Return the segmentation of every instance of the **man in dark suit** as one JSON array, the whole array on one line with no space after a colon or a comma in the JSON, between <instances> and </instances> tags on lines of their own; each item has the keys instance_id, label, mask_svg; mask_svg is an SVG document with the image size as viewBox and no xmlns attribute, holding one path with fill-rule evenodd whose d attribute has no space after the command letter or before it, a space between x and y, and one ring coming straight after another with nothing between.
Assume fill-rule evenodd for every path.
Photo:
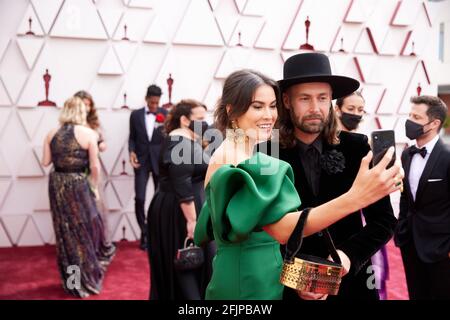
<instances>
[{"instance_id":1,"label":"man in dark suit","mask_svg":"<svg viewBox=\"0 0 450 320\"><path fill-rule=\"evenodd\" d=\"M284 67L284 79L279 82L282 93L284 108L281 108L279 116L280 126L280 143L279 158L289 163L293 168L295 179L295 185L302 203L300 209L321 205L349 191L358 172L362 158L370 151L366 135L337 131L337 121L332 108L331 100L348 95L359 88L359 81L350 78L332 75L328 56L316 53L294 55L286 61ZM303 299L307 300L324 299L379 299L374 280L374 270L370 268L372 256L392 237L397 220L393 214L389 195L377 202L362 210L367 224L363 226L360 211L352 214L329 227L328 229L347 274L343 277L338 296L330 296L296 291L285 287L284 299ZM304 238L300 253L327 258L330 253L325 241L326 231Z\"/></svg>"},{"instance_id":2,"label":"man in dark suit","mask_svg":"<svg viewBox=\"0 0 450 320\"><path fill-rule=\"evenodd\" d=\"M399 223L395 235L395 243L401 250L410 299L450 299L450 149L439 137L439 132L447 115L448 109L444 102L437 97L429 96L411 97L412 108L408 119L405 124L406 134L409 139L416 139L416 144L404 150L401 159L405 171L404 184L405 188L400 199Z\"/></svg>"},{"instance_id":3,"label":"man in dark suit","mask_svg":"<svg viewBox=\"0 0 450 320\"><path fill-rule=\"evenodd\" d=\"M130 133L128 142L130 157L130 162L134 169L135 176L134 180L135 190L135 210L137 221L141 230L140 248L146 250L146 238L145 209L146 189L150 173L151 173L156 191L158 184L158 174L159 176L158 162L161 144L164 140L163 129L163 124L168 111L159 107L160 99L162 93L160 88L155 85L150 85L147 90L146 98L147 106L132 112L130 116Z\"/></svg>"}]
</instances>

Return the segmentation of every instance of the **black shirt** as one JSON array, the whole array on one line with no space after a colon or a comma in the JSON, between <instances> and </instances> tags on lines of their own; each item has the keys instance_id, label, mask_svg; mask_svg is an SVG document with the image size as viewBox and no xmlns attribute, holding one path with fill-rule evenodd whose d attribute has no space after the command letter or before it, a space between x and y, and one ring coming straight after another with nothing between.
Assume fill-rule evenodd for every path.
<instances>
[{"instance_id":1,"label":"black shirt","mask_svg":"<svg viewBox=\"0 0 450 320\"><path fill-rule=\"evenodd\" d=\"M322 139L320 135L314 142L308 145L297 139L297 145L299 150L299 154L301 161L301 163L304 169L308 183L314 195L317 196L319 192L320 181L321 167L320 160L322 152Z\"/></svg>"}]
</instances>

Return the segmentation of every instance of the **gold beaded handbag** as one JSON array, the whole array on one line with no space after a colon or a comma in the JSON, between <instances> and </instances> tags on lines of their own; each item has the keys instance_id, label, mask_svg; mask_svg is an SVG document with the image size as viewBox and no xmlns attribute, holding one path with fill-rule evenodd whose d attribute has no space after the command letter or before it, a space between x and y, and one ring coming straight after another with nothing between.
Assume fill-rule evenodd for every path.
<instances>
[{"instance_id":1,"label":"gold beaded handbag","mask_svg":"<svg viewBox=\"0 0 450 320\"><path fill-rule=\"evenodd\" d=\"M294 230L285 247L285 254L283 267L280 279L282 284L293 289L307 292L334 295L337 295L341 281L343 268L341 261L335 247L331 237L327 229L322 232L330 253L334 261L330 261L320 257L302 254L298 254L301 248L303 237L303 230L308 215L311 208L304 209Z\"/></svg>"}]
</instances>

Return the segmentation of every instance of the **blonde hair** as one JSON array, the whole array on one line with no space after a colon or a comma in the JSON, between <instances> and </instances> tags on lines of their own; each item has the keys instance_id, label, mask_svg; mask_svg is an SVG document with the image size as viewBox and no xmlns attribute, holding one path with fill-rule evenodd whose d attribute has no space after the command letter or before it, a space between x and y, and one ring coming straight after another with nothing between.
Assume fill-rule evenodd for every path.
<instances>
[{"instance_id":1,"label":"blonde hair","mask_svg":"<svg viewBox=\"0 0 450 320\"><path fill-rule=\"evenodd\" d=\"M86 107L82 100L78 97L71 97L64 103L64 107L60 114L59 119L60 124L63 125L68 123L76 125L87 125L87 114Z\"/></svg>"}]
</instances>

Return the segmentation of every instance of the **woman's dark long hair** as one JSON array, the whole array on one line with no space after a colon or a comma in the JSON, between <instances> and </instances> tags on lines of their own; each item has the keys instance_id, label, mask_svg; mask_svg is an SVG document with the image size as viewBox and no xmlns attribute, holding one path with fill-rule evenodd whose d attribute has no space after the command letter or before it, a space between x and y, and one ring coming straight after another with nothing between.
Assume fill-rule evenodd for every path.
<instances>
[{"instance_id":1,"label":"woman's dark long hair","mask_svg":"<svg viewBox=\"0 0 450 320\"><path fill-rule=\"evenodd\" d=\"M87 123L91 129L96 130L100 127L100 123L99 119L95 105L95 103L91 94L86 91L82 90L75 93L74 97L78 97L81 99L87 99L91 102L90 110L87 115Z\"/></svg>"},{"instance_id":2,"label":"woman's dark long hair","mask_svg":"<svg viewBox=\"0 0 450 320\"><path fill-rule=\"evenodd\" d=\"M172 107L165 121L164 126L164 130L167 135L172 131L176 129L180 128L180 120L182 116L190 118L193 109L197 107L202 107L207 109L205 105L200 102L193 99L184 99Z\"/></svg>"},{"instance_id":3,"label":"woman's dark long hair","mask_svg":"<svg viewBox=\"0 0 450 320\"><path fill-rule=\"evenodd\" d=\"M214 115L215 127L225 135L226 129L232 129L231 121L244 114L248 109L252 102L256 89L262 85L268 85L272 87L275 93L278 112L280 110L281 102L280 97L279 88L276 82L268 77L254 70L245 69L231 73L226 79L223 88L222 95L217 104ZM229 110L227 110L227 106L229 106Z\"/></svg>"}]
</instances>

